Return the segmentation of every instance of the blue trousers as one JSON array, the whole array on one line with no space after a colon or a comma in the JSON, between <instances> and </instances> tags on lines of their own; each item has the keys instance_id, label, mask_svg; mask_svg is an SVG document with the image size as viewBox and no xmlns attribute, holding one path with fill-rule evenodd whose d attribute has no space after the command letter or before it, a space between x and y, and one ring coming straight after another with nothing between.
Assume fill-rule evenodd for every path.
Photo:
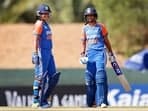
<instances>
[{"instance_id":1,"label":"blue trousers","mask_svg":"<svg viewBox=\"0 0 148 111\"><path fill-rule=\"evenodd\" d=\"M106 64L106 55L105 50L91 50L87 52L88 60L87 67L86 65L85 78L86 87L87 103L88 107L92 107L95 103L98 107L99 106L103 103L108 104L107 98L108 92L108 88L107 77L105 68Z\"/></svg>"},{"instance_id":2,"label":"blue trousers","mask_svg":"<svg viewBox=\"0 0 148 111\"><path fill-rule=\"evenodd\" d=\"M33 92L34 98L33 102L36 103L34 102L39 102L40 97L39 96L39 91L43 86L41 86L41 82L45 81L43 82L46 82L44 84L44 89L41 90L44 90L45 88L45 91L42 91L45 93L41 96L45 96L43 98L43 102L45 102L46 103L48 98L52 91L50 91L47 89L51 86L48 85L50 78L52 78L52 77L56 72L56 68L53 55L52 55L51 51L46 49L41 49L43 50L39 50L39 51L40 63L39 65L35 65L35 78L33 86ZM47 77L42 77L45 76Z\"/></svg>"}]
</instances>

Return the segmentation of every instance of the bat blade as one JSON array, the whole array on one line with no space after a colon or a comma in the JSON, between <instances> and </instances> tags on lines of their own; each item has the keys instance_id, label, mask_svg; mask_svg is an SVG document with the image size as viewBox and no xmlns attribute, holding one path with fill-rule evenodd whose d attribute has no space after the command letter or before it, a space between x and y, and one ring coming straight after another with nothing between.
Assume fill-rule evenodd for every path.
<instances>
[{"instance_id":1,"label":"bat blade","mask_svg":"<svg viewBox=\"0 0 148 111\"><path fill-rule=\"evenodd\" d=\"M131 90L130 84L129 86L129 83L124 75L124 74L117 76L121 84L127 93L128 92Z\"/></svg>"},{"instance_id":2,"label":"bat blade","mask_svg":"<svg viewBox=\"0 0 148 111\"><path fill-rule=\"evenodd\" d=\"M111 61L111 64L117 76L117 77L119 80L125 91L127 91L127 92L131 90L131 88L129 84L129 83L124 75L121 70L117 62L115 61Z\"/></svg>"}]
</instances>

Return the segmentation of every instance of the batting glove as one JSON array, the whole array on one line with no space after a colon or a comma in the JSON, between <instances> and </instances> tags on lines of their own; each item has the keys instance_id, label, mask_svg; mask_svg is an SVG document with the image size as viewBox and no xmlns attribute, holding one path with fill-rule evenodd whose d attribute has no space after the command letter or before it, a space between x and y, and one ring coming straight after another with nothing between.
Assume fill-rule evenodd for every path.
<instances>
[{"instance_id":1,"label":"batting glove","mask_svg":"<svg viewBox=\"0 0 148 111\"><path fill-rule=\"evenodd\" d=\"M84 56L79 58L81 59L79 60L80 64L86 64L88 61L88 57Z\"/></svg>"},{"instance_id":2,"label":"batting glove","mask_svg":"<svg viewBox=\"0 0 148 111\"><path fill-rule=\"evenodd\" d=\"M36 65L39 65L39 58L38 53L34 52L32 55L32 63Z\"/></svg>"}]
</instances>

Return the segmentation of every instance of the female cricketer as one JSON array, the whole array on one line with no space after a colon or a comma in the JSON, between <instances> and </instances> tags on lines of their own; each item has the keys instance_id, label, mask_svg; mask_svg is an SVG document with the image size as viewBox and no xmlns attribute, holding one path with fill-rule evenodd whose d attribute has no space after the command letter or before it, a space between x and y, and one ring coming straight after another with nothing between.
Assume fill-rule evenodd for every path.
<instances>
[{"instance_id":1,"label":"female cricketer","mask_svg":"<svg viewBox=\"0 0 148 111\"><path fill-rule=\"evenodd\" d=\"M39 4L38 10L37 8L36 15L37 19L34 26L33 35L33 41L34 41L32 58L32 62L35 66L35 77L33 85L33 102L32 107L36 107L41 106L39 107L46 108L51 107L51 104L49 104L48 99L56 85L59 79L60 73L61 72L56 72L56 68L52 52L52 32L50 27L47 22L50 17L51 13L50 7L48 5L44 4L40 5Z\"/></svg>"},{"instance_id":2,"label":"female cricketer","mask_svg":"<svg viewBox=\"0 0 148 111\"><path fill-rule=\"evenodd\" d=\"M88 107L93 107L94 103L95 103L97 107L107 107L108 103L107 99L108 91L108 87L106 71L106 48L108 49L109 54L111 54L113 58L114 57L110 43L107 36L108 34L106 27L103 24L96 21L98 16L98 15L95 8L91 7L88 7L84 12L84 14L85 24L82 31L82 39L81 37L82 42L81 59L80 59L82 63L86 62L85 81L86 85L86 87L87 103ZM82 58L86 57L84 58L88 57L85 59ZM86 61L88 59L87 63Z\"/></svg>"}]
</instances>

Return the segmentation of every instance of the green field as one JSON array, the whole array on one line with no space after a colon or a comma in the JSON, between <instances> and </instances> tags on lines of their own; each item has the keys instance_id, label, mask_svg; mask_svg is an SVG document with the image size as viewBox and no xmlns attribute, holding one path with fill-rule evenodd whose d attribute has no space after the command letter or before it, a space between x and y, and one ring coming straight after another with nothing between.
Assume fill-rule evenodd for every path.
<instances>
[{"instance_id":1,"label":"green field","mask_svg":"<svg viewBox=\"0 0 148 111\"><path fill-rule=\"evenodd\" d=\"M26 107L23 108L21 107L16 108L18 107L0 107L0 111L148 111L148 107L115 107L101 108L86 108L72 107L56 107L45 109L37 109Z\"/></svg>"}]
</instances>

